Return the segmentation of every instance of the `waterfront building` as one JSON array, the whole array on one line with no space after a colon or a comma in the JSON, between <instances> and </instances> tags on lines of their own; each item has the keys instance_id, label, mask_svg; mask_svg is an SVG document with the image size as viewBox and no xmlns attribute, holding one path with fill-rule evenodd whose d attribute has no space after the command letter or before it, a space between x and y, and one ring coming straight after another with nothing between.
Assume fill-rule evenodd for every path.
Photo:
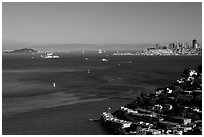
<instances>
[{"instance_id":1,"label":"waterfront building","mask_svg":"<svg viewBox=\"0 0 204 137\"><path fill-rule=\"evenodd\" d=\"M143 128L137 132L137 135L161 135L161 131L160 130L145 128Z\"/></svg>"},{"instance_id":2,"label":"waterfront building","mask_svg":"<svg viewBox=\"0 0 204 137\"><path fill-rule=\"evenodd\" d=\"M135 111L139 112L138 113L151 114L155 114L155 113L149 110L144 109L140 108L135 108Z\"/></svg>"},{"instance_id":3,"label":"waterfront building","mask_svg":"<svg viewBox=\"0 0 204 137\"><path fill-rule=\"evenodd\" d=\"M113 116L111 113L103 112L101 115L102 121L103 123L109 126L109 128L116 129L120 128L124 128L131 127L129 126L133 123L131 121L127 121L119 119Z\"/></svg>"},{"instance_id":4,"label":"waterfront building","mask_svg":"<svg viewBox=\"0 0 204 137\"><path fill-rule=\"evenodd\" d=\"M159 121L159 119L157 115L155 114L150 114L136 113L126 113L125 116L127 120L136 122L140 121L149 122L150 123L155 121Z\"/></svg>"},{"instance_id":5,"label":"waterfront building","mask_svg":"<svg viewBox=\"0 0 204 137\"><path fill-rule=\"evenodd\" d=\"M123 106L121 106L121 110L127 113L137 113L139 112L125 107Z\"/></svg>"},{"instance_id":6,"label":"waterfront building","mask_svg":"<svg viewBox=\"0 0 204 137\"><path fill-rule=\"evenodd\" d=\"M190 118L186 118L175 116L169 116L168 119L168 121L173 122L175 122L181 124L186 125L190 123L191 123L191 119Z\"/></svg>"},{"instance_id":7,"label":"waterfront building","mask_svg":"<svg viewBox=\"0 0 204 137\"><path fill-rule=\"evenodd\" d=\"M167 121L159 121L157 124L157 128L160 129L173 129L178 127L179 129L180 125L178 123Z\"/></svg>"}]
</instances>

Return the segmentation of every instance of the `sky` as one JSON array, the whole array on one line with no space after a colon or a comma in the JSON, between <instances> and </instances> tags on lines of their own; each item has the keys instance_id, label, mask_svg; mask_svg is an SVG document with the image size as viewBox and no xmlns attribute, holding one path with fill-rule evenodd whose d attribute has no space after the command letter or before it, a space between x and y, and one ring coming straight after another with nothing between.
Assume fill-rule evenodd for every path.
<instances>
[{"instance_id":1,"label":"sky","mask_svg":"<svg viewBox=\"0 0 204 137\"><path fill-rule=\"evenodd\" d=\"M83 3L69 3L71 2L63 3L30 3L32 2L24 3L20 2L16 3L6 3L4 2L2 7L2 33L3 47L11 45L19 44L30 46L28 45L51 44L80 43L87 44L115 44L113 43L122 44L159 43L182 41L191 41L192 39L196 39L201 42L202 40L202 2L192 3L157 3L159 2L152 3L148 2L144 3L135 2L131 3L89 3L91 2Z\"/></svg>"}]
</instances>

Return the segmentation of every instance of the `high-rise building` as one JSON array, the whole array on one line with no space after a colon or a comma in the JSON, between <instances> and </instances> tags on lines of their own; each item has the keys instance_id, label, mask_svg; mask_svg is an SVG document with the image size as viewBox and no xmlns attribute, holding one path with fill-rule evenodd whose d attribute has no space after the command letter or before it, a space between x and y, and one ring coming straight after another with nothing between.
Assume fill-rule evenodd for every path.
<instances>
[{"instance_id":1,"label":"high-rise building","mask_svg":"<svg viewBox=\"0 0 204 137\"><path fill-rule=\"evenodd\" d=\"M187 48L188 50L189 46L188 42L187 41L185 44L185 48Z\"/></svg>"},{"instance_id":2,"label":"high-rise building","mask_svg":"<svg viewBox=\"0 0 204 137\"><path fill-rule=\"evenodd\" d=\"M197 40L193 39L192 42L192 48L197 48Z\"/></svg>"},{"instance_id":3,"label":"high-rise building","mask_svg":"<svg viewBox=\"0 0 204 137\"><path fill-rule=\"evenodd\" d=\"M159 49L159 44L156 44L155 47L157 49Z\"/></svg>"},{"instance_id":4,"label":"high-rise building","mask_svg":"<svg viewBox=\"0 0 204 137\"><path fill-rule=\"evenodd\" d=\"M176 47L175 43L171 43L170 45L169 43L169 49L173 50L173 49L177 48Z\"/></svg>"}]
</instances>

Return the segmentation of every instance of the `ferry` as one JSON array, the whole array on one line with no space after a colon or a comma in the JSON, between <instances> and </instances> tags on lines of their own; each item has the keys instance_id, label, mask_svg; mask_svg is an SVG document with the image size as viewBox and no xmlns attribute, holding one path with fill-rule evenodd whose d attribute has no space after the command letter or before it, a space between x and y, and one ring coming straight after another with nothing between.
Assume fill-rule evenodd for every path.
<instances>
[{"instance_id":1,"label":"ferry","mask_svg":"<svg viewBox=\"0 0 204 137\"><path fill-rule=\"evenodd\" d=\"M54 56L52 52L49 53L45 53L44 55L41 55L41 57L46 59L49 58L59 58L59 56L55 55Z\"/></svg>"},{"instance_id":2,"label":"ferry","mask_svg":"<svg viewBox=\"0 0 204 137\"><path fill-rule=\"evenodd\" d=\"M101 54L103 52L102 49L99 49L98 53Z\"/></svg>"},{"instance_id":3,"label":"ferry","mask_svg":"<svg viewBox=\"0 0 204 137\"><path fill-rule=\"evenodd\" d=\"M108 62L108 60L104 58L100 60L103 62Z\"/></svg>"}]
</instances>

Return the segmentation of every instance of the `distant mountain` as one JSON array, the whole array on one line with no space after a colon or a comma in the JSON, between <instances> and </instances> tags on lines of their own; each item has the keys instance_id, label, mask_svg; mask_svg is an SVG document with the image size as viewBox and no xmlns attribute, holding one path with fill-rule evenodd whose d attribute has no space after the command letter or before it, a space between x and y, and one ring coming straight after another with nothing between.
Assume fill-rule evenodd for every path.
<instances>
[{"instance_id":1,"label":"distant mountain","mask_svg":"<svg viewBox=\"0 0 204 137\"><path fill-rule=\"evenodd\" d=\"M9 50L5 51L5 53L37 53L38 51L33 49L23 48L23 49Z\"/></svg>"},{"instance_id":2,"label":"distant mountain","mask_svg":"<svg viewBox=\"0 0 204 137\"><path fill-rule=\"evenodd\" d=\"M31 43L27 42L23 42L3 40L2 45L2 49L5 50L16 49L29 48L31 47L34 48L39 51L43 50L44 51L54 51L52 52L59 51L83 51L81 50L88 51L97 51L100 49L108 51L132 51L145 50L145 49L153 46L155 44L151 43L138 43L132 44L122 43L104 44L97 44L85 43L87 44L81 43L59 43L43 44Z\"/></svg>"},{"instance_id":3,"label":"distant mountain","mask_svg":"<svg viewBox=\"0 0 204 137\"><path fill-rule=\"evenodd\" d=\"M56 50L63 51L67 51L65 50L72 51L83 51L81 50L90 51L98 51L100 49L108 51L130 51L145 50L147 48L152 46L154 44L102 44L88 44L72 43L69 43L65 44L58 44L42 45L36 45L35 48L39 50L43 49L45 50L58 51Z\"/></svg>"}]
</instances>

